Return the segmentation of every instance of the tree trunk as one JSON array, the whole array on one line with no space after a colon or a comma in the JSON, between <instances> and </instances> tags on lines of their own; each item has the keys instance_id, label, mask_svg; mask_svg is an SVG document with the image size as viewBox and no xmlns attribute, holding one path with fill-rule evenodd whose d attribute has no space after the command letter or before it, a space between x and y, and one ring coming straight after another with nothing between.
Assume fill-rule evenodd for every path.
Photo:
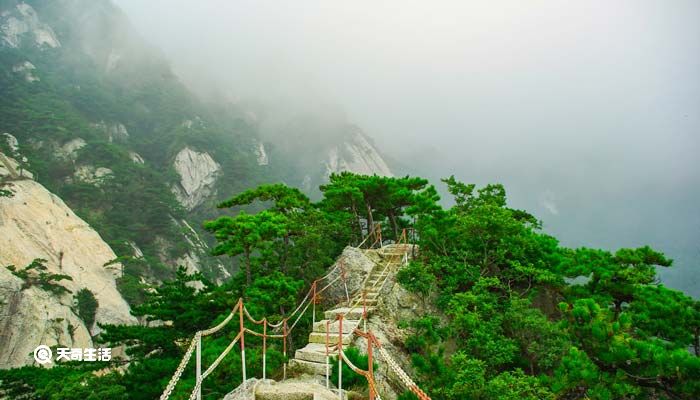
<instances>
[{"instance_id":1,"label":"tree trunk","mask_svg":"<svg viewBox=\"0 0 700 400\"><path fill-rule=\"evenodd\" d=\"M351 202L351 208L353 213L354 219L354 220L357 224L357 228L359 233L359 238L360 243L362 241L364 236L362 228L362 226L359 214L358 215L356 204L354 199L352 199Z\"/></svg>"},{"instance_id":2,"label":"tree trunk","mask_svg":"<svg viewBox=\"0 0 700 400\"><path fill-rule=\"evenodd\" d=\"M370 204L369 202L365 201L365 203L367 211L368 223L369 227L368 228L368 232L374 232L374 223L371 205Z\"/></svg>"},{"instance_id":3,"label":"tree trunk","mask_svg":"<svg viewBox=\"0 0 700 400\"><path fill-rule=\"evenodd\" d=\"M248 287L250 285L252 281L251 266L250 254L249 250L245 250L246 270L246 281Z\"/></svg>"},{"instance_id":4,"label":"tree trunk","mask_svg":"<svg viewBox=\"0 0 700 400\"><path fill-rule=\"evenodd\" d=\"M399 240L399 235L398 230L397 219L392 209L388 214L391 222L395 237L395 241L398 242Z\"/></svg>"},{"instance_id":5,"label":"tree trunk","mask_svg":"<svg viewBox=\"0 0 700 400\"><path fill-rule=\"evenodd\" d=\"M289 244L289 234L287 231L284 236L284 248L281 262L280 264L280 268L282 272L286 274L287 270L286 261L287 263Z\"/></svg>"}]
</instances>

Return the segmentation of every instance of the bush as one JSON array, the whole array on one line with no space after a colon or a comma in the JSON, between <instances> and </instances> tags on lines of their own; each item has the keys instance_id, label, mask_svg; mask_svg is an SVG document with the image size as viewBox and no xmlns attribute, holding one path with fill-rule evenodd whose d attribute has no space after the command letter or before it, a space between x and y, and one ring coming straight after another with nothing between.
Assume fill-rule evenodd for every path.
<instances>
[{"instance_id":1,"label":"bush","mask_svg":"<svg viewBox=\"0 0 700 400\"><path fill-rule=\"evenodd\" d=\"M75 298L77 305L77 314L84 322L87 328L90 329L94 325L96 312L98 307L98 302L93 293L88 288L84 288L76 293Z\"/></svg>"},{"instance_id":2,"label":"bush","mask_svg":"<svg viewBox=\"0 0 700 400\"><path fill-rule=\"evenodd\" d=\"M367 388L368 386L367 381L365 377L356 373L344 362L342 365L342 384L344 389L355 388ZM361 354L358 348L354 347L348 347L343 350L347 358L357 367L363 370L368 370L368 356ZM336 356L332 362L332 371L331 382L338 382L338 361ZM373 363L374 371L378 368L377 364Z\"/></svg>"},{"instance_id":3,"label":"bush","mask_svg":"<svg viewBox=\"0 0 700 400\"><path fill-rule=\"evenodd\" d=\"M397 281L401 284L408 290L419 295L424 300L429 295L435 284L435 276L429 272L424 264L417 262L412 262L408 265L397 272Z\"/></svg>"}]
</instances>

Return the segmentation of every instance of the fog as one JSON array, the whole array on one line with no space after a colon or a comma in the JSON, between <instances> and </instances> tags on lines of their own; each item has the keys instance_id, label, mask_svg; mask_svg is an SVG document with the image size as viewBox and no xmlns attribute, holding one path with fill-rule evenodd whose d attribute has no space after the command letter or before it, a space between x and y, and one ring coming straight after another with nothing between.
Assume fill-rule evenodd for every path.
<instances>
[{"instance_id":1,"label":"fog","mask_svg":"<svg viewBox=\"0 0 700 400\"><path fill-rule=\"evenodd\" d=\"M255 99L274 104L319 110L333 108L364 129L401 170L434 178L452 174L469 183L504 182L512 206L529 209L544 221L546 231L558 237L565 245L613 248L648 244L667 252L677 262L674 271L663 271L664 281L700 297L700 156L700 2L692 0L499 1L414 2L410 1L250 1L116 0L144 39L162 49L183 81L200 94L216 92L237 100Z\"/></svg>"}]
</instances>

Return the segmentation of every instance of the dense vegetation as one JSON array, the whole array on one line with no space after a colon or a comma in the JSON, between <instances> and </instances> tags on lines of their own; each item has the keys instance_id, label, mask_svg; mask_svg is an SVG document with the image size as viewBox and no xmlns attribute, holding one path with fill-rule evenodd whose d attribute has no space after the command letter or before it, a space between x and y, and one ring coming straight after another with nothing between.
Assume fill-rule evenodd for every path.
<instances>
[{"instance_id":1,"label":"dense vegetation","mask_svg":"<svg viewBox=\"0 0 700 400\"><path fill-rule=\"evenodd\" d=\"M218 205L223 208L248 207L263 209L255 213L237 212L204 223L219 241L213 252L229 258L244 258L241 269L231 280L219 286L180 270L175 278L154 289L133 312L148 321L170 321L146 326L108 326L98 339L111 346L126 345L131 361L123 374L116 371L96 378L87 366L65 364L49 370L31 367L0 372L0 380L11 396L30 395L44 399L107 398L155 399L167 383L194 332L221 322L242 295L254 315L281 316L293 308L314 278L322 274L346 244L356 242L379 223L386 241L395 240L403 227L414 228L413 238L420 246L418 257L400 271L397 281L423 299L423 312L404 324L410 336L401 346L410 354L419 385L435 399L694 399L700 397L700 302L656 283L656 268L671 266L671 260L649 247L611 251L561 248L556 239L544 233L538 220L529 213L507 207L505 188L495 184L478 189L450 178L444 180L456 205L443 209L435 188L421 178L388 178L344 173L331 176L329 184L322 186L323 199L315 204L297 190L278 184L250 189ZM240 382L240 355L233 351L208 379L204 387L204 398L219 399ZM228 328L204 341L204 365L209 365L238 332ZM246 339L248 376L261 376L260 344L253 337ZM269 343L268 376L279 377L283 361L280 343ZM192 364L179 384L174 398L183 398L194 383ZM300 332L295 346L304 343L306 332ZM199 291L191 285L195 279L204 283ZM99 388L85 395L84 384ZM61 379L60 391L52 380Z\"/></svg>"}]
</instances>

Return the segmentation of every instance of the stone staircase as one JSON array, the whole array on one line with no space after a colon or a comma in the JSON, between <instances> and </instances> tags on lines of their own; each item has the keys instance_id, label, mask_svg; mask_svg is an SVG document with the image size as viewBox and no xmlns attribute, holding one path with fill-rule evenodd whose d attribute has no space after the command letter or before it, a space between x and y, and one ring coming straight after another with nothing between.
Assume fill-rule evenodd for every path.
<instances>
[{"instance_id":1,"label":"stone staircase","mask_svg":"<svg viewBox=\"0 0 700 400\"><path fill-rule=\"evenodd\" d=\"M363 289L357 292L350 300L349 305L339 306L324 313L324 319L315 323L309 337L309 343L303 348L296 350L294 359L289 360L289 367L305 373L325 376L327 367L326 360L326 332L328 323L328 330L329 353L332 358L337 350L337 343L342 335L343 346L350 345L355 339L355 329L360 327L363 311L363 291L368 314L372 312L379 302L379 295L382 285L388 274L396 270L402 263L403 257L410 248L405 245L389 245L379 250L365 250L369 251L375 251L380 257L381 262L377 262L370 272L362 285ZM339 314L343 314L343 333L339 332L339 321L335 320Z\"/></svg>"}]
</instances>

